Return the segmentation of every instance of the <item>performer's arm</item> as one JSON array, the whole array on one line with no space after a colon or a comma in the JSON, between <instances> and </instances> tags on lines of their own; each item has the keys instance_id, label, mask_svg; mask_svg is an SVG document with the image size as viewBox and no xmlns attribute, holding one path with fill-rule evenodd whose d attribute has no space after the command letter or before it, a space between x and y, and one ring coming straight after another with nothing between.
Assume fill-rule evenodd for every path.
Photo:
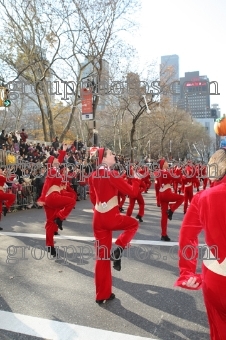
<instances>
[{"instance_id":1,"label":"performer's arm","mask_svg":"<svg viewBox=\"0 0 226 340\"><path fill-rule=\"evenodd\" d=\"M93 184L93 180L92 175L91 175L88 180L89 184L89 194L90 200L93 205L94 207L96 203L96 196Z\"/></svg>"},{"instance_id":2,"label":"performer's arm","mask_svg":"<svg viewBox=\"0 0 226 340\"><path fill-rule=\"evenodd\" d=\"M109 180L113 186L114 186L121 192L135 198L138 194L140 190L140 179L136 178L130 178L132 185L128 184L127 181L125 181L123 177L119 176L117 172L113 171L111 171Z\"/></svg>"},{"instance_id":3,"label":"performer's arm","mask_svg":"<svg viewBox=\"0 0 226 340\"><path fill-rule=\"evenodd\" d=\"M190 206L184 218L180 232L179 241L179 262L180 276L176 282L174 286L179 286L183 288L192 289L200 289L202 282L202 278L201 274L196 274L197 261L198 257L198 234L201 232L202 228L199 217L199 194L194 196ZM198 285L195 284L198 283Z\"/></svg>"},{"instance_id":4,"label":"performer's arm","mask_svg":"<svg viewBox=\"0 0 226 340\"><path fill-rule=\"evenodd\" d=\"M66 154L66 151L64 150L59 150L59 154L58 157L57 157L60 164L63 163L64 163L64 159Z\"/></svg>"},{"instance_id":5,"label":"performer's arm","mask_svg":"<svg viewBox=\"0 0 226 340\"><path fill-rule=\"evenodd\" d=\"M56 173L57 175L56 169L52 168L48 171L42 190L41 195L37 201L37 203L39 206L43 206L45 203L45 197L48 191L52 185L57 184L55 183ZM51 176L50 174L51 171Z\"/></svg>"}]
</instances>

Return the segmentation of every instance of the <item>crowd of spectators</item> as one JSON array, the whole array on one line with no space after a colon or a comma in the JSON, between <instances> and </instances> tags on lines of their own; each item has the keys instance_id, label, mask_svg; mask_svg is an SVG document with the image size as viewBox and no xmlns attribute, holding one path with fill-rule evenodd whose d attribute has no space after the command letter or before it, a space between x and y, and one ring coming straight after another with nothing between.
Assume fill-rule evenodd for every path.
<instances>
[{"instance_id":1,"label":"crowd of spectators","mask_svg":"<svg viewBox=\"0 0 226 340\"><path fill-rule=\"evenodd\" d=\"M47 171L47 164L49 156L53 155L57 157L58 151L62 146L57 137L48 145L39 142L35 143L28 140L28 135L24 128L20 132L16 131L5 134L4 129L0 135L0 162L1 166L6 166L7 176L7 186L5 190L15 193L17 198L13 209L24 209L38 206L36 202L41 193ZM80 141L75 140L72 144L68 145L65 158L64 163L69 173L69 180L71 185L76 192L78 201L86 199L88 186L82 175L86 170L87 164L86 159L88 158L86 153L87 149L85 145Z\"/></svg>"},{"instance_id":2,"label":"crowd of spectators","mask_svg":"<svg viewBox=\"0 0 226 340\"><path fill-rule=\"evenodd\" d=\"M6 190L15 193L17 197L14 208L19 209L25 209L39 206L35 203L41 194L47 172L47 164L49 156L54 155L57 157L58 151L62 146L57 136L51 143L45 143L29 141L27 132L23 128L20 132L16 131L7 133L6 135L4 129L0 135L0 166L6 166L7 172L7 186ZM95 168L95 164L92 163L92 159L88 157L86 145L80 140L76 140L68 146L64 162L69 175L68 178L72 187L76 191L78 201L86 199L88 191L88 184L82 175L87 174ZM122 155L117 155L117 161L125 170L130 160Z\"/></svg>"}]
</instances>

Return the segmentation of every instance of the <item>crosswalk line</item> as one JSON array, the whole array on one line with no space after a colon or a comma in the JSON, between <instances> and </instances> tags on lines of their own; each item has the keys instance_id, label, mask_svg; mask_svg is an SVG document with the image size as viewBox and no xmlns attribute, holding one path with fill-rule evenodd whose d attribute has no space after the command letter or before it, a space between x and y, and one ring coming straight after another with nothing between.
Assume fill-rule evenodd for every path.
<instances>
[{"instance_id":1,"label":"crosswalk line","mask_svg":"<svg viewBox=\"0 0 226 340\"><path fill-rule=\"evenodd\" d=\"M34 336L50 340L85 340L89 339L96 340L126 340L156 340L154 339L126 334L99 329L77 325L73 324L40 318L9 312L4 311L0 311L0 329L4 330L18 333L26 335Z\"/></svg>"}]
</instances>

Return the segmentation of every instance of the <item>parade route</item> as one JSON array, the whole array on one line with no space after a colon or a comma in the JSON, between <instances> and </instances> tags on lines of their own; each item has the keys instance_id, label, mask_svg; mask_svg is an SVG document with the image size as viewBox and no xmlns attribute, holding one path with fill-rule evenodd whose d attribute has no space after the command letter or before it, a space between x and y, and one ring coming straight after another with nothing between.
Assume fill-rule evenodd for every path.
<instances>
[{"instance_id":1,"label":"parade route","mask_svg":"<svg viewBox=\"0 0 226 340\"><path fill-rule=\"evenodd\" d=\"M178 275L177 257L179 228L184 215L181 206L175 214L173 220L169 222L169 232L172 242L160 242L160 211L155 202L154 192L152 188L144 197L146 203L144 221L140 226L135 238L124 255L122 261L122 270L119 272L112 270L113 278L113 291L116 296L115 300L107 302L100 306L95 303L94 272L95 255L94 248L94 239L92 233L92 210L89 200L77 202L76 208L64 223L64 230L60 231L60 235L55 237L55 245L58 249L58 259L50 258L45 250L45 237L44 228L45 218L43 209L32 209L8 214L1 220L1 225L4 229L0 234L0 339L14 340L55 339L60 340L75 339L79 340L106 339L144 340L148 339L165 340L209 340L207 319L201 291L194 292L173 287ZM202 235L200 241L200 246L204 244ZM133 215L137 213L136 206ZM114 239L118 236L115 232Z\"/></svg>"}]
</instances>

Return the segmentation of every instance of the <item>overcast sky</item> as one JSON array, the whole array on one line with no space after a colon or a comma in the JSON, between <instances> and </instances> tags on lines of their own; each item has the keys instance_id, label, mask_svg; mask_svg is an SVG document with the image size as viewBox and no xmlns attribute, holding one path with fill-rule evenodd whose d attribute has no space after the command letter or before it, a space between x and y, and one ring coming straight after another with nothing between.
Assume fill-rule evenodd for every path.
<instances>
[{"instance_id":1,"label":"overcast sky","mask_svg":"<svg viewBox=\"0 0 226 340\"><path fill-rule=\"evenodd\" d=\"M130 41L138 50L141 64L153 60L158 60L159 64L161 55L177 54L179 58L180 77L184 76L184 72L199 71L201 75L206 75L210 81L218 81L220 95L211 97L211 104L218 103L221 109L221 114L226 113L226 0L142 0L142 6L141 16L139 13L140 30L134 35Z\"/></svg>"}]
</instances>

